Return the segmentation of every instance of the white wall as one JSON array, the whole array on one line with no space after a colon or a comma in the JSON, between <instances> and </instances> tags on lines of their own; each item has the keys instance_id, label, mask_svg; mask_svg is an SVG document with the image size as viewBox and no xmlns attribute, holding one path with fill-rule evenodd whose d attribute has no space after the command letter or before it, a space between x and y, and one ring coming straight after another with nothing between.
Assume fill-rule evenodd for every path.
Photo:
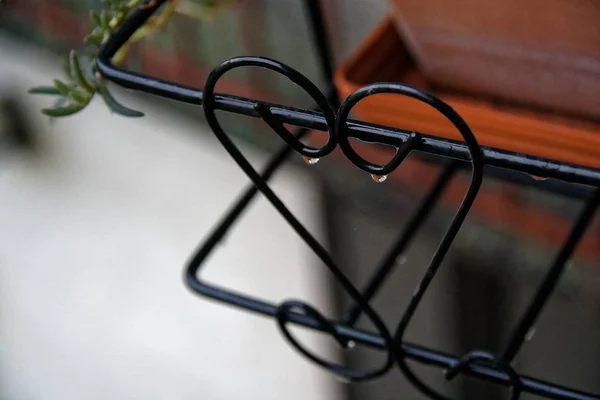
<instances>
[{"instance_id":1,"label":"white wall","mask_svg":"<svg viewBox=\"0 0 600 400\"><path fill-rule=\"evenodd\" d=\"M0 399L28 400L133 399L335 399L339 394L336 380L296 354L281 337L273 321L216 304L191 294L182 283L183 266L194 247L246 184L246 178L204 128L119 92L124 102L143 109L148 117L132 121L112 115L97 101L80 116L51 123L37 112L48 100L24 95L39 144L36 153L3 153L0 159ZM210 261L206 276L211 280L275 300L293 297L308 299L325 310L331 307L326 296L325 271L266 201L260 199ZM59 73L54 58L22 44L0 39L0 81L3 86L23 92L32 85L46 83ZM287 169L277 177L275 188L314 232L319 230L315 188L302 170ZM312 345L331 355L329 343L311 336ZM266 155L251 151L253 161L265 160Z\"/></svg>"}]
</instances>

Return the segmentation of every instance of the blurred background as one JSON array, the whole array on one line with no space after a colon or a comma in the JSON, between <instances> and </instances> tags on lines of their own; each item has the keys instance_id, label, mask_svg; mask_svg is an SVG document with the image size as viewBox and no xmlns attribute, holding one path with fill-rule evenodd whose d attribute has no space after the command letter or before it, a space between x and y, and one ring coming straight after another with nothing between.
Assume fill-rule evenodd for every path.
<instances>
[{"instance_id":1,"label":"blurred background","mask_svg":"<svg viewBox=\"0 0 600 400\"><path fill-rule=\"evenodd\" d=\"M376 381L349 385L339 381L301 357L283 340L274 322L196 297L183 285L182 269L195 247L249 183L207 128L200 109L114 88L122 102L146 113L143 119L127 119L111 114L99 100L72 118L51 120L38 112L48 101L25 93L32 86L49 83L60 74L63 56L71 48L78 48L89 27L89 9L101 7L96 0L19 0L0 2L0 374L0 399L227 399L250 398L371 399L423 399L397 370ZM475 349L502 352L510 333L540 283L582 205L582 201L545 190L554 181L538 181L524 175L527 185L504 182L489 174L474 207L408 331L407 340L457 354ZM336 152L316 165L306 165L298 155L276 175L272 186L310 231L324 242L356 286L362 287L386 248L402 230L441 168L412 156L383 185L375 183ZM242 55L269 56L294 67L323 88L328 84L320 72L301 0L245 0L212 20L201 20L184 12L177 13L166 28L132 48L128 68L199 88L210 70L227 58ZM352 303L323 266L265 199L258 198L206 265L206 279L274 302L298 297L336 318ZM520 373L599 394L600 390L600 224L597 217L514 364ZM373 305L393 330L455 211L469 179L467 171L459 173L374 300ZM349 58L364 37L387 17L390 2L383 0L321 0L337 66ZM312 106L306 95L287 81L260 70L249 69L227 76L219 91L302 107ZM260 121L224 114L223 123L258 169L281 142ZM447 383L438 369L415 366L421 377L439 390L462 399L503 399L506 390L462 377ZM359 347L342 355L330 339L304 332L303 338L314 350L359 368L378 364L382 355ZM372 329L364 317L357 326Z\"/></svg>"}]
</instances>

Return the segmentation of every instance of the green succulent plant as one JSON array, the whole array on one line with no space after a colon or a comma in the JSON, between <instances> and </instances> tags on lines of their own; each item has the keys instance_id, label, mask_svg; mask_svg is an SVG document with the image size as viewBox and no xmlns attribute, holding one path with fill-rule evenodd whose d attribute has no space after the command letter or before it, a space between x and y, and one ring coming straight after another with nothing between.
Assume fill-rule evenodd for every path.
<instances>
[{"instance_id":1,"label":"green succulent plant","mask_svg":"<svg viewBox=\"0 0 600 400\"><path fill-rule=\"evenodd\" d=\"M112 112L127 117L142 117L144 113L129 108L118 102L110 92L106 82L96 69L96 62L99 50L108 40L115 29L124 21L131 11L138 7L144 7L154 3L154 0L101 0L104 5L103 9L99 12L92 10L90 16L93 28L90 34L84 38L85 55L79 55L74 49L70 53L65 68L63 80L55 79L52 86L41 86L30 88L29 93L38 95L55 96L57 99L51 108L42 108L41 113L54 118L70 116L84 109L96 95L100 95L108 107ZM168 0L162 9L131 37L129 41L115 54L112 61L117 65L122 64L131 45L156 30L165 26L181 0ZM237 0L188 0L198 18L210 18L217 12L237 2Z\"/></svg>"},{"instance_id":2,"label":"green succulent plant","mask_svg":"<svg viewBox=\"0 0 600 400\"><path fill-rule=\"evenodd\" d=\"M74 50L71 51L65 72L65 81L54 79L54 86L41 86L30 89L29 93L34 94L56 96L57 98L52 108L44 108L40 111L46 115L54 118L70 116L84 109L90 102L95 95L99 94L112 112L129 117L140 117L144 115L143 113L126 107L121 104L114 98L105 84L95 71L95 64L93 59L88 57L80 57Z\"/></svg>"}]
</instances>

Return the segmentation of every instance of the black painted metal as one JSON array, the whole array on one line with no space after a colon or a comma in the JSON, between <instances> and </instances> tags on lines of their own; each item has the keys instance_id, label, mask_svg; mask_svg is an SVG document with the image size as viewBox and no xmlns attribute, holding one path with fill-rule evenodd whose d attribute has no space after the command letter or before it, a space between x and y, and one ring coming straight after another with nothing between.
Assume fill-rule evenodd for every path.
<instances>
[{"instance_id":1,"label":"black painted metal","mask_svg":"<svg viewBox=\"0 0 600 400\"><path fill-rule=\"evenodd\" d=\"M511 362L518 352L523 344L528 331L532 329L538 317L554 290L565 268L567 262L571 257L578 243L588 227L600 203L600 189L599 188L593 196L587 202L572 231L560 250L553 264L548 271L547 275L540 285L536 294L527 308L517 326L502 357L505 362Z\"/></svg>"},{"instance_id":2,"label":"black painted metal","mask_svg":"<svg viewBox=\"0 0 600 400\"><path fill-rule=\"evenodd\" d=\"M102 49L96 66L103 76L125 87L175 100L203 106L205 116L216 137L253 183L238 200L197 250L187 265L185 281L192 290L203 296L274 318L288 342L310 360L333 373L354 381L376 378L386 373L396 364L415 388L434 399L448 399L420 379L407 364L408 359L447 370L446 377L451 380L458 374L466 374L511 388L510 399L517 399L523 392L553 399L600 400L600 395L587 393L518 374L510 364L523 344L525 336L548 301L566 263L572 255L600 202L600 170L494 149L480 147L465 121L449 106L434 96L421 90L400 84L378 83L360 89L346 99L336 112L330 106L338 106L336 93L331 82L332 66L329 47L318 0L304 0L322 70L329 87L326 96L301 73L277 61L258 57L240 57L228 60L215 68L201 90L122 70L111 64L110 59L127 40L166 0L157 0L133 13ZM484 175L484 168L496 171L495 175L517 182L521 181L517 172L552 178L555 182L547 189L568 194L570 183L588 185L591 189L574 188L575 197L587 200L584 209L535 296L519 322L503 355L494 355L484 351L473 351L462 357L455 356L404 341L404 334L470 209L476 197ZM415 215L385 254L365 290L360 292L334 263L324 246L309 233L270 188L267 182L282 164L295 152L312 159L328 156L338 144L350 162L377 178L395 171L410 152L424 153L431 159L454 158L447 166ZM235 223L259 191L266 197L288 223L322 260L355 303L342 321L328 319L312 306L297 300L289 300L277 305L220 287L203 280L200 275L204 261ZM471 184L457 212L392 334L369 303L393 268L395 259L404 251L440 197L457 168L466 162L472 164ZM463 136L464 142L436 138L430 135L348 120L349 111L358 101L375 93L393 93L412 97L427 104L446 116ZM228 71L247 66L262 67L283 75L305 90L316 102L319 111L302 110L214 92L215 83ZM216 109L262 119L285 143L260 174L254 169L220 126L215 114ZM381 366L369 371L358 371L328 362L306 349L286 329L290 322L329 334L344 348L357 344L386 352L386 358ZM368 142L395 146L396 154L387 165L375 165L361 158L348 143L350 136ZM310 147L299 140L309 129L328 133L327 143L319 148ZM377 330L372 333L353 327L360 314L365 314ZM283 124L299 127L295 135L288 131Z\"/></svg>"}]
</instances>

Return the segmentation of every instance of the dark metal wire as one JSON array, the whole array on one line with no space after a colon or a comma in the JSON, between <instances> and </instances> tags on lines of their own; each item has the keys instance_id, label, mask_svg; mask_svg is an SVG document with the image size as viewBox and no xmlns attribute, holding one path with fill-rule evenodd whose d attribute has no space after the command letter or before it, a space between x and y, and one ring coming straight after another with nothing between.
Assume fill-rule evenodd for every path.
<instances>
[{"instance_id":1,"label":"dark metal wire","mask_svg":"<svg viewBox=\"0 0 600 400\"><path fill-rule=\"evenodd\" d=\"M326 81L327 86L326 91L329 102L335 108L339 107L339 98L336 87L333 83L333 71L331 49L329 41L327 39L326 28L319 0L303 0L307 12L314 43L318 54L318 61L320 62L322 74Z\"/></svg>"},{"instance_id":2,"label":"dark metal wire","mask_svg":"<svg viewBox=\"0 0 600 400\"><path fill-rule=\"evenodd\" d=\"M511 388L510 399L517 399L523 392L554 399L600 400L600 395L587 393L518 374L510 364L524 343L525 337L542 311L600 202L600 170L493 149L480 147L465 121L450 107L431 94L405 85L380 83L366 86L349 96L334 114L330 104L337 106L337 97L331 81L332 66L329 47L318 0L304 0L322 69L330 90L325 95L309 80L296 70L274 60L255 57L239 57L221 63L208 77L203 90L179 85L116 68L109 60L127 40L166 0L158 0L134 12L101 50L97 65L99 72L107 78L125 87L184 102L203 106L205 116L217 138L253 183L231 208L190 259L185 275L188 286L199 294L243 309L272 317L276 320L283 335L296 350L317 364L350 380L372 379L387 373L395 362L414 387L434 399L447 399L424 382L409 368L408 359L447 370L446 377L451 380L458 374L466 374ZM437 272L476 197L483 178L484 166L508 169L508 179L516 180L514 171L597 187L591 196L578 186L577 197L587 199L586 205L540 287L516 327L502 356L474 350L461 357L407 342L402 338L420 303ZM348 160L364 171L376 176L386 175L400 167L405 157L414 150L431 158L452 158L415 214L386 253L364 291L359 291L337 267L322 244L315 239L272 191L267 182L287 158L295 152L309 158L319 158L330 154L338 144ZM201 279L200 271L206 258L232 227L259 191L269 200L287 222L320 258L355 302L342 321L328 319L312 306L296 299L277 305L217 286ZM459 165L465 162L472 163L471 184L457 212L416 289L392 336L378 314L369 304L393 268L395 260L407 247L437 202ZM376 93L390 93L412 97L429 105L447 117L463 136L464 142L441 139L425 134L349 120L348 116L355 103ZM283 75L302 88L315 100L319 111L303 110L234 96L214 93L215 84L222 75L233 69L248 66L266 68ZM215 114L218 110L262 119L287 144L275 154L261 174L254 169L220 126ZM386 352L386 361L374 370L358 371L332 363L305 349L286 328L290 322L329 334L344 348L352 347L353 342ZM394 146L397 153L387 165L379 165L368 162L355 152L349 142L350 137L368 142ZM299 141L309 129L328 132L327 144L317 149ZM375 326L377 332L368 332L354 327L357 318L364 313ZM550 190L564 192L568 183L559 183ZM299 127L294 135L285 128L284 124Z\"/></svg>"},{"instance_id":3,"label":"dark metal wire","mask_svg":"<svg viewBox=\"0 0 600 400\"><path fill-rule=\"evenodd\" d=\"M512 335L508 345L501 358L507 362L511 362L517 354L524 342L527 334L533 327L538 317L554 290L565 268L567 262L571 257L577 244L589 226L598 207L600 202L600 190L599 188L587 203L568 237L559 252L553 264L548 271L531 303L527 308Z\"/></svg>"},{"instance_id":4,"label":"dark metal wire","mask_svg":"<svg viewBox=\"0 0 600 400\"><path fill-rule=\"evenodd\" d=\"M513 368L509 364L502 360L498 359L492 354L482 351L471 351L462 358L451 368L445 372L445 378L448 380L452 380L463 370L469 365L477 362L481 364L483 363L487 363L498 368L506 373L510 381L510 391L508 399L511 400L517 400L519 397L522 390L522 384L520 378Z\"/></svg>"},{"instance_id":5,"label":"dark metal wire","mask_svg":"<svg viewBox=\"0 0 600 400\"><path fill-rule=\"evenodd\" d=\"M294 313L310 317L325 332L333 332L338 342L340 337L332 323L322 316L313 308L299 301L286 302L278 307L275 315L284 334L295 348L318 364L347 379L356 381L375 378L384 374L392 367L394 360L391 349L391 336L381 318L364 299L358 290L335 264L328 252L314 236L301 224L260 176L223 130L215 115L214 89L218 80L227 72L239 67L250 66L262 67L280 73L305 90L316 102L331 127L335 125L335 116L323 94L310 81L297 71L273 60L253 57L238 57L224 62L213 70L207 79L203 91L205 96L203 106L204 114L209 125L219 141L255 185L329 269L345 290L369 317L386 344L387 356L384 364L380 367L366 372L353 370L325 361L302 347L288 332L286 323ZM329 154L336 146L335 134L331 133L327 142L322 148L313 148L302 143L284 128L276 117L270 113L269 107L257 101L255 108L271 128L296 151L305 156L316 158ZM302 313L293 312L297 307Z\"/></svg>"}]
</instances>

